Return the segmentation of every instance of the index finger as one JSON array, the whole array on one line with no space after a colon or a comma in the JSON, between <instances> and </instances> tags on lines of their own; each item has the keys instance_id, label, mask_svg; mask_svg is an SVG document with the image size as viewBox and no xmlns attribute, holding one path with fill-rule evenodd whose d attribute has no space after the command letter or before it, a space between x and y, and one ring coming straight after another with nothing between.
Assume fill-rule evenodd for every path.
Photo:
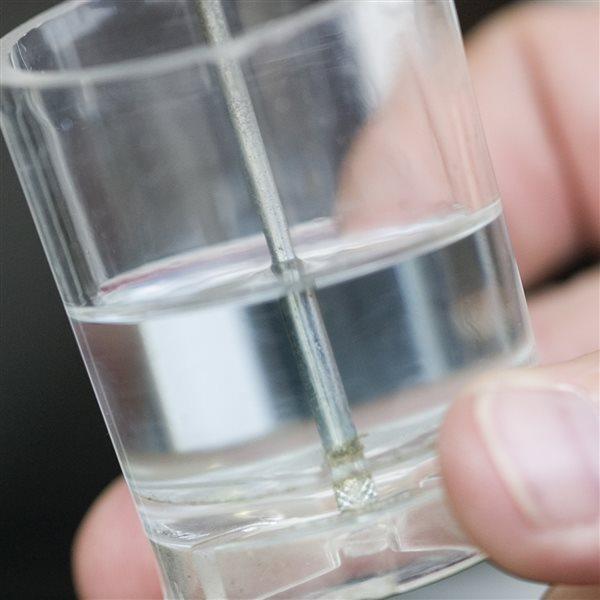
<instances>
[{"instance_id":1,"label":"index finger","mask_svg":"<svg viewBox=\"0 0 600 600\"><path fill-rule=\"evenodd\" d=\"M523 279L529 285L559 271L583 254L598 251L600 239L600 206L598 202L599 128L599 11L596 3L535 4L511 10L482 26L471 39L467 47L471 73L515 251Z\"/></svg>"},{"instance_id":2,"label":"index finger","mask_svg":"<svg viewBox=\"0 0 600 600\"><path fill-rule=\"evenodd\" d=\"M519 266L526 284L533 284L558 271L590 249L598 250L598 53L597 8L533 5L511 10L483 26L468 46L471 72ZM490 202L498 193L489 177L485 153L469 101L463 105L459 90L444 85L444 68L453 66L443 59L424 79L407 59L385 103L358 135L343 166L337 210L346 230L394 224L404 225L465 209L471 211ZM423 96L422 87L432 81L432 89ZM438 132L440 117L445 126Z\"/></svg>"}]
</instances>

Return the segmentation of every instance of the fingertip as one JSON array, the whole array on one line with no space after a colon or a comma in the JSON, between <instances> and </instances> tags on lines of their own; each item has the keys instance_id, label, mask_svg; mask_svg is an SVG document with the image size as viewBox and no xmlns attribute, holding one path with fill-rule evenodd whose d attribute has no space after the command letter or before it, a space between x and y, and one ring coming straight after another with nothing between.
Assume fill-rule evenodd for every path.
<instances>
[{"instance_id":1,"label":"fingertip","mask_svg":"<svg viewBox=\"0 0 600 600\"><path fill-rule=\"evenodd\" d=\"M449 502L457 519L467 534L494 562L516 574L527 578L553 582L586 584L598 582L597 527L589 523L580 526L556 527L554 523L541 525L531 521L490 454L489 445L484 439L477 417L477 395L473 393L460 398L451 408L440 432L439 446L441 467Z\"/></svg>"},{"instance_id":2,"label":"fingertip","mask_svg":"<svg viewBox=\"0 0 600 600\"><path fill-rule=\"evenodd\" d=\"M107 487L94 503L85 517L74 538L72 555L73 577L76 590L80 598L99 598L158 599L162 597L155 559L151 548L145 535L130 494L123 480L119 478Z\"/></svg>"}]
</instances>

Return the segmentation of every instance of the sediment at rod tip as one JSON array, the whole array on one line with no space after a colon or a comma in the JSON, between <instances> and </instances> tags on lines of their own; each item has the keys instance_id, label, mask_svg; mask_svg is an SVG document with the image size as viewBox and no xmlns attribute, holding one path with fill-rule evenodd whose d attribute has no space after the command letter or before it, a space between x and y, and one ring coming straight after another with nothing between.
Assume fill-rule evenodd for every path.
<instances>
[{"instance_id":1,"label":"sediment at rod tip","mask_svg":"<svg viewBox=\"0 0 600 600\"><path fill-rule=\"evenodd\" d=\"M339 509L343 511L364 509L373 503L378 498L375 485L367 467L363 446L357 436L344 445L328 452L327 457L332 476L334 493Z\"/></svg>"}]
</instances>

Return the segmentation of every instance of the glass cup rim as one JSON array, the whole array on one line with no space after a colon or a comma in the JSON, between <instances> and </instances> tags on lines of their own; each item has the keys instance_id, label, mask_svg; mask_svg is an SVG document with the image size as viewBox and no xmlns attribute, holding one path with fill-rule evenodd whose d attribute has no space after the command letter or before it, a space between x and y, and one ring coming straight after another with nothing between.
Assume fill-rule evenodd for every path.
<instances>
[{"instance_id":1,"label":"glass cup rim","mask_svg":"<svg viewBox=\"0 0 600 600\"><path fill-rule=\"evenodd\" d=\"M19 40L29 32L50 20L57 19L85 4L87 0L68 0L42 12L13 29L0 38L0 88L45 88L81 86L114 81L157 76L195 65L217 62L226 59L236 59L249 54L261 46L282 41L321 22L342 7L346 0L325 0L312 6L306 6L291 14L275 18L232 38L225 43L217 46L201 45L190 46L175 50L160 52L147 56L100 64L82 68L40 71L26 70L14 66L9 56L10 51Z\"/></svg>"}]
</instances>

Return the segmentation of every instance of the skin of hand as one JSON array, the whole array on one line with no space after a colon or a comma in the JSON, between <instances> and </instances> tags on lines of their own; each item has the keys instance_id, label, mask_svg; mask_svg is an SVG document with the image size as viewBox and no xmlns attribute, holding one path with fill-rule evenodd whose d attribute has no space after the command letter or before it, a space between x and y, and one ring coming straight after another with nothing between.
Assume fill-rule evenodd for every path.
<instances>
[{"instance_id":1,"label":"skin of hand","mask_svg":"<svg viewBox=\"0 0 600 600\"><path fill-rule=\"evenodd\" d=\"M596 3L518 5L495 16L476 31L466 45L470 68L520 270L526 286L536 286L528 299L541 366L492 374L474 382L451 407L440 434L440 458L449 502L466 533L499 565L520 576L558 584L548 595L553 600L600 598L600 577L598 364L600 287L598 267L556 285L543 283L583 256L597 256L600 245L600 216L598 170L599 13ZM90 509L77 534L73 552L74 581L81 598L161 598L155 560L126 487L121 478L108 487Z\"/></svg>"}]
</instances>

